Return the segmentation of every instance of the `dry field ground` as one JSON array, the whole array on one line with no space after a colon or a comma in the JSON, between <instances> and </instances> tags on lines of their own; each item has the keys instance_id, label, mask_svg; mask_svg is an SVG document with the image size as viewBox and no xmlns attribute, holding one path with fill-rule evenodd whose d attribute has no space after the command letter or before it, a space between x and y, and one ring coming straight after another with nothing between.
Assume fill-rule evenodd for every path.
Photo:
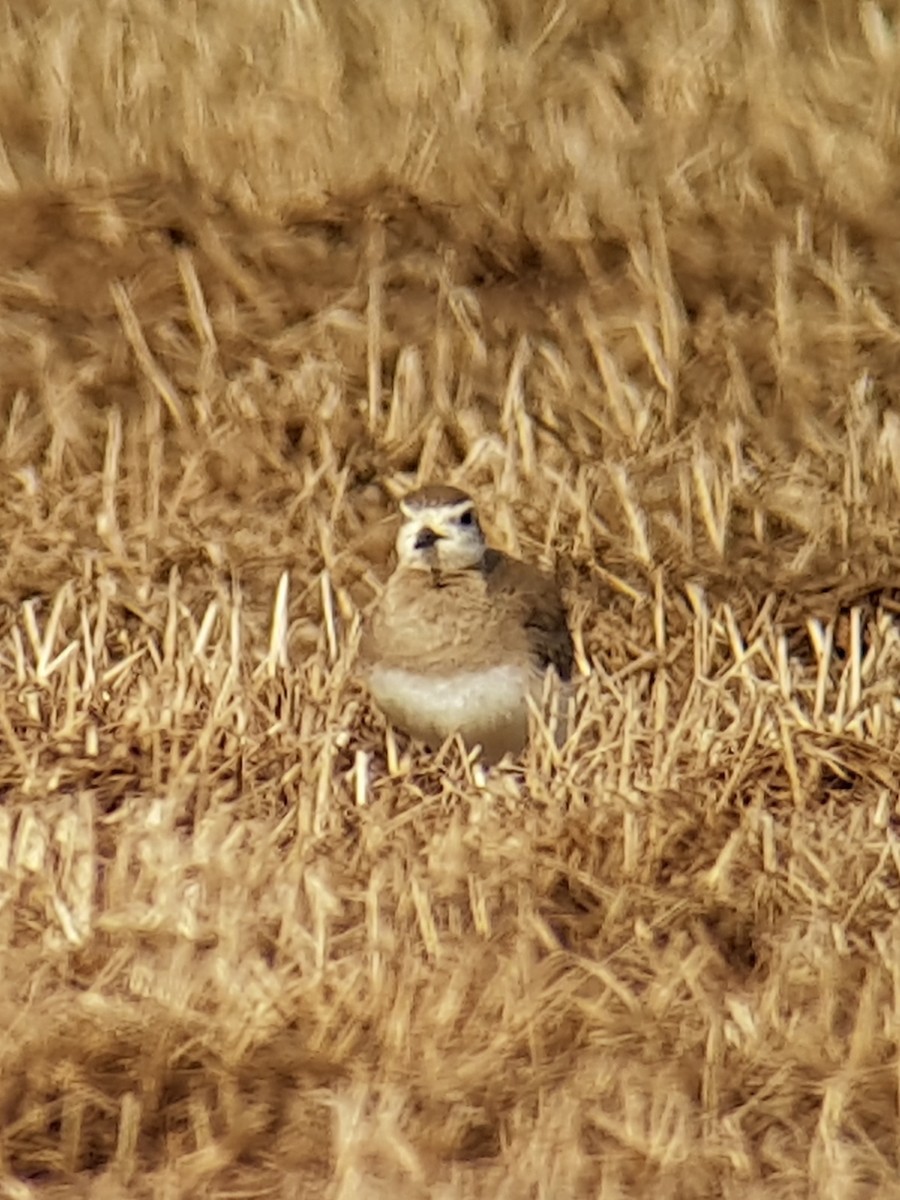
<instances>
[{"instance_id":1,"label":"dry field ground","mask_svg":"<svg viewBox=\"0 0 900 1200\"><path fill-rule=\"evenodd\" d=\"M322 1197L331 1200L900 1198L900 814L898 810L900 629L900 7L895 0L350 0L10 0L0 14L0 1189L2 1197ZM450 478L477 495L496 543L557 567L567 589L582 672L574 736L560 752L538 735L523 762L484 777L453 745L436 762L387 733L352 676L359 617L388 569L393 495L424 478Z\"/></svg>"}]
</instances>

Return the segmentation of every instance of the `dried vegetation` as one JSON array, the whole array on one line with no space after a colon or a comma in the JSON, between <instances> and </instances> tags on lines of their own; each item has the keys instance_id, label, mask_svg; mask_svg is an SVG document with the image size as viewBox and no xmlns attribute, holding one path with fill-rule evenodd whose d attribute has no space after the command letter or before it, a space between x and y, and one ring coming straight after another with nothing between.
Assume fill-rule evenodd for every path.
<instances>
[{"instance_id":1,"label":"dried vegetation","mask_svg":"<svg viewBox=\"0 0 900 1200\"><path fill-rule=\"evenodd\" d=\"M0 787L0 1191L11 1197L639 1198L900 1197L900 850L898 846L898 495L900 491L898 13L896 3L655 0L372 0L221 5L12 0L0 17L0 406ZM451 746L436 763L388 738L351 676L358 617L386 570L392 492L420 477L459 480L483 501L496 541L531 558L559 556L584 669L575 734L561 753L538 736L525 763L485 778Z\"/></svg>"}]
</instances>

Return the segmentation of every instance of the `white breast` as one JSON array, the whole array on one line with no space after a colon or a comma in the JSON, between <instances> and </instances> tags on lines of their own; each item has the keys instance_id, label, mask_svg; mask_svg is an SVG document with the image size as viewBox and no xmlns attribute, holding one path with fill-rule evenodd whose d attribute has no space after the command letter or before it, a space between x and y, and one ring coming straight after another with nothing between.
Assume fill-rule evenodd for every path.
<instances>
[{"instance_id":1,"label":"white breast","mask_svg":"<svg viewBox=\"0 0 900 1200\"><path fill-rule=\"evenodd\" d=\"M429 743L441 742L454 733L460 732L467 742L483 742L492 733L505 729L516 740L524 736L527 725L527 694L530 684L528 670L519 666L498 666L475 671L463 671L442 675L392 667L375 666L371 672L369 684L373 697L392 722L414 736Z\"/></svg>"}]
</instances>

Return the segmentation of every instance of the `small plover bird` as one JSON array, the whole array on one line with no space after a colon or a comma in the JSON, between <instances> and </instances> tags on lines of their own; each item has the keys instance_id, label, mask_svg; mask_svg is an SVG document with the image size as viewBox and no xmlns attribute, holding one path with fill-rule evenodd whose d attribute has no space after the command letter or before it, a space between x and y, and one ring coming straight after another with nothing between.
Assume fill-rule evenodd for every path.
<instances>
[{"instance_id":1,"label":"small plover bird","mask_svg":"<svg viewBox=\"0 0 900 1200\"><path fill-rule=\"evenodd\" d=\"M416 490L399 503L403 520L395 543L398 562L365 628L360 652L363 676L374 701L392 724L433 749L458 732L469 749L479 744L484 762L493 764L507 753L518 754L527 744L529 725L529 696L540 705L546 673L553 670L564 686L572 679L573 649L566 611L557 582L537 568L487 546L472 498L453 486L431 485Z\"/></svg>"}]
</instances>

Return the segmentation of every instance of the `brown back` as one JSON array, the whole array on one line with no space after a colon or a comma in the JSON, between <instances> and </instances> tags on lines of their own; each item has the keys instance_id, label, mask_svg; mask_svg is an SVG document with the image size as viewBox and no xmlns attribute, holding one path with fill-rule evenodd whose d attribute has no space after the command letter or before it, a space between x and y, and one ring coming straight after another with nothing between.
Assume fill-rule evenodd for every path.
<instances>
[{"instance_id":1,"label":"brown back","mask_svg":"<svg viewBox=\"0 0 900 1200\"><path fill-rule=\"evenodd\" d=\"M536 568L493 549L487 549L481 568L490 592L513 596L521 606L521 618L526 631L531 651L542 671L553 665L563 682L570 680L574 663L574 649L568 624L566 611L557 581Z\"/></svg>"}]
</instances>

